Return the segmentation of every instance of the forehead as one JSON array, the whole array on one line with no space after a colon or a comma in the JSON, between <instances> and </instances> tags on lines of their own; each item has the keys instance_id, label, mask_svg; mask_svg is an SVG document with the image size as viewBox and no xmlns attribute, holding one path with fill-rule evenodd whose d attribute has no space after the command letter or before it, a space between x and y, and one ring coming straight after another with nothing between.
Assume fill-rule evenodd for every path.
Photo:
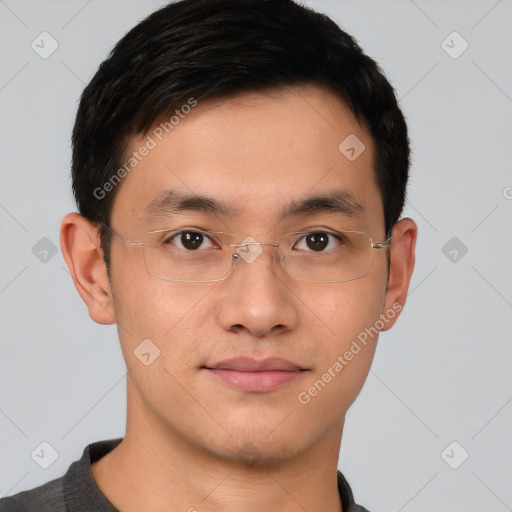
<instances>
[{"instance_id":1,"label":"forehead","mask_svg":"<svg viewBox=\"0 0 512 512\"><path fill-rule=\"evenodd\" d=\"M126 156L127 163L137 153L136 163L124 177L117 192L112 215L113 220L120 222L125 218L143 222L158 200L171 190L193 200L193 195L213 199L218 205L226 207L224 212L245 222L264 223L273 222L295 204L310 197L328 195L332 191L343 191L362 207L359 217L367 226L383 224L382 202L375 182L372 140L342 100L330 91L311 85L241 95L226 99L213 99L178 112L171 123L157 126L145 136L133 140Z\"/></svg>"}]
</instances>

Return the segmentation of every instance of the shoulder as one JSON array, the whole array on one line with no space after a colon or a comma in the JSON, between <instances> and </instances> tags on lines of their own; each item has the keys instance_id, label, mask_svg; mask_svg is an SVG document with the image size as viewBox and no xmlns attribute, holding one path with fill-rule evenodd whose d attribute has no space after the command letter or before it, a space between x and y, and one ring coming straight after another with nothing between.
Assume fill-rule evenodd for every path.
<instances>
[{"instance_id":1,"label":"shoulder","mask_svg":"<svg viewBox=\"0 0 512 512\"><path fill-rule=\"evenodd\" d=\"M76 512L94 510L108 512L117 512L98 488L91 473L91 464L97 461L121 442L122 438L116 438L88 444L85 448L80 459L72 463L64 475L32 489L0 499L0 512L71 512Z\"/></svg>"},{"instance_id":2,"label":"shoulder","mask_svg":"<svg viewBox=\"0 0 512 512\"><path fill-rule=\"evenodd\" d=\"M67 512L67 508L65 502L63 488L63 477L48 482L42 485L26 491L23 491L17 494L0 499L0 512Z\"/></svg>"},{"instance_id":3,"label":"shoulder","mask_svg":"<svg viewBox=\"0 0 512 512\"><path fill-rule=\"evenodd\" d=\"M344 512L371 512L362 506L355 503L353 494L351 488L349 484L342 473L338 469L337 476L338 484L338 488L343 509Z\"/></svg>"}]
</instances>

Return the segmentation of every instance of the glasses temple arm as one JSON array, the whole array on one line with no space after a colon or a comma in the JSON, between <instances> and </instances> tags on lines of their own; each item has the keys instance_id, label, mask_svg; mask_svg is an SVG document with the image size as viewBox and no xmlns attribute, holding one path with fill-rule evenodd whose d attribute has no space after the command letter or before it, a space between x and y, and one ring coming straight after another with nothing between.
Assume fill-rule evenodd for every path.
<instances>
[{"instance_id":1,"label":"glasses temple arm","mask_svg":"<svg viewBox=\"0 0 512 512\"><path fill-rule=\"evenodd\" d=\"M383 242L376 243L372 242L372 247L378 249L384 248L390 246L390 243L392 239L391 235L388 239Z\"/></svg>"}]
</instances>

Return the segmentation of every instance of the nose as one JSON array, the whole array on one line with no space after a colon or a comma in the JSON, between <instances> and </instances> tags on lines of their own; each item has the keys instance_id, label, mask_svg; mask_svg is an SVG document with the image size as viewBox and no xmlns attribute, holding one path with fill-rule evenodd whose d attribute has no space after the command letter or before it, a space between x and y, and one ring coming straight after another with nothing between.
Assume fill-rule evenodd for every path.
<instances>
[{"instance_id":1,"label":"nose","mask_svg":"<svg viewBox=\"0 0 512 512\"><path fill-rule=\"evenodd\" d=\"M262 337L266 335L272 335L295 329L299 320L298 301L293 292L289 280L278 261L277 250L273 247L264 248L260 245L248 245L248 251L242 247L238 253L240 257L235 269L229 277L217 288L220 294L217 309L217 320L224 330L239 333L246 331L256 337Z\"/></svg>"}]
</instances>

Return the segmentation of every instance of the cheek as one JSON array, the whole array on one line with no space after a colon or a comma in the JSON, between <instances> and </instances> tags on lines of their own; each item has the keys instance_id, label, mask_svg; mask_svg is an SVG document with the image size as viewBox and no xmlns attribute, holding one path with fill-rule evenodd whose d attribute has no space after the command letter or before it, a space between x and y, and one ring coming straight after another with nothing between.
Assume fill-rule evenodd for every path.
<instances>
[{"instance_id":1,"label":"cheek","mask_svg":"<svg viewBox=\"0 0 512 512\"><path fill-rule=\"evenodd\" d=\"M144 398L145 403L150 405L155 411L178 411L193 406L185 389L192 392L194 388L194 375L190 368L200 356L201 350L196 341L198 331L205 328L209 316L202 300L209 294L204 285L196 288L189 285L186 291L183 287L188 285L157 280L145 276L140 280L130 279L122 286L118 286L115 309L122 352L126 365L137 390Z\"/></svg>"},{"instance_id":2,"label":"cheek","mask_svg":"<svg viewBox=\"0 0 512 512\"><path fill-rule=\"evenodd\" d=\"M333 283L317 289L312 288L306 293L302 294L301 300L305 306L304 312L311 311L314 318L319 319L319 325L324 327L327 335L324 351L331 355L344 349L356 337L367 328L375 324L382 312L385 295L385 284L380 277L373 280L369 274L366 278L343 283Z\"/></svg>"},{"instance_id":3,"label":"cheek","mask_svg":"<svg viewBox=\"0 0 512 512\"><path fill-rule=\"evenodd\" d=\"M309 413L330 419L333 424L340 421L359 393L367 376L374 356L378 334L376 324L382 312L383 294L380 280L361 279L353 282L341 283L329 293L324 290L320 297L311 292L304 300L320 321L317 325L323 327L324 336L316 336L317 355L314 371L297 401L304 406ZM315 333L311 332L309 337L314 337Z\"/></svg>"},{"instance_id":4,"label":"cheek","mask_svg":"<svg viewBox=\"0 0 512 512\"><path fill-rule=\"evenodd\" d=\"M323 371L330 371L343 376L340 380L347 380L343 385L347 392L358 391L364 382L373 358L379 333L375 326L381 312L381 302L375 299L375 294L348 293L346 298L328 303L331 328L335 333L334 342L324 347L326 356Z\"/></svg>"},{"instance_id":5,"label":"cheek","mask_svg":"<svg viewBox=\"0 0 512 512\"><path fill-rule=\"evenodd\" d=\"M156 279L147 274L141 252L135 248L131 258L119 253L117 260L112 259L112 292L118 332L128 369L133 361L133 352L143 340L149 339L154 343L162 355L168 356L171 348L173 358L179 358L180 348L187 346L187 340L194 336L197 326L205 325L207 319L203 299L208 296L213 285L177 283Z\"/></svg>"}]
</instances>

